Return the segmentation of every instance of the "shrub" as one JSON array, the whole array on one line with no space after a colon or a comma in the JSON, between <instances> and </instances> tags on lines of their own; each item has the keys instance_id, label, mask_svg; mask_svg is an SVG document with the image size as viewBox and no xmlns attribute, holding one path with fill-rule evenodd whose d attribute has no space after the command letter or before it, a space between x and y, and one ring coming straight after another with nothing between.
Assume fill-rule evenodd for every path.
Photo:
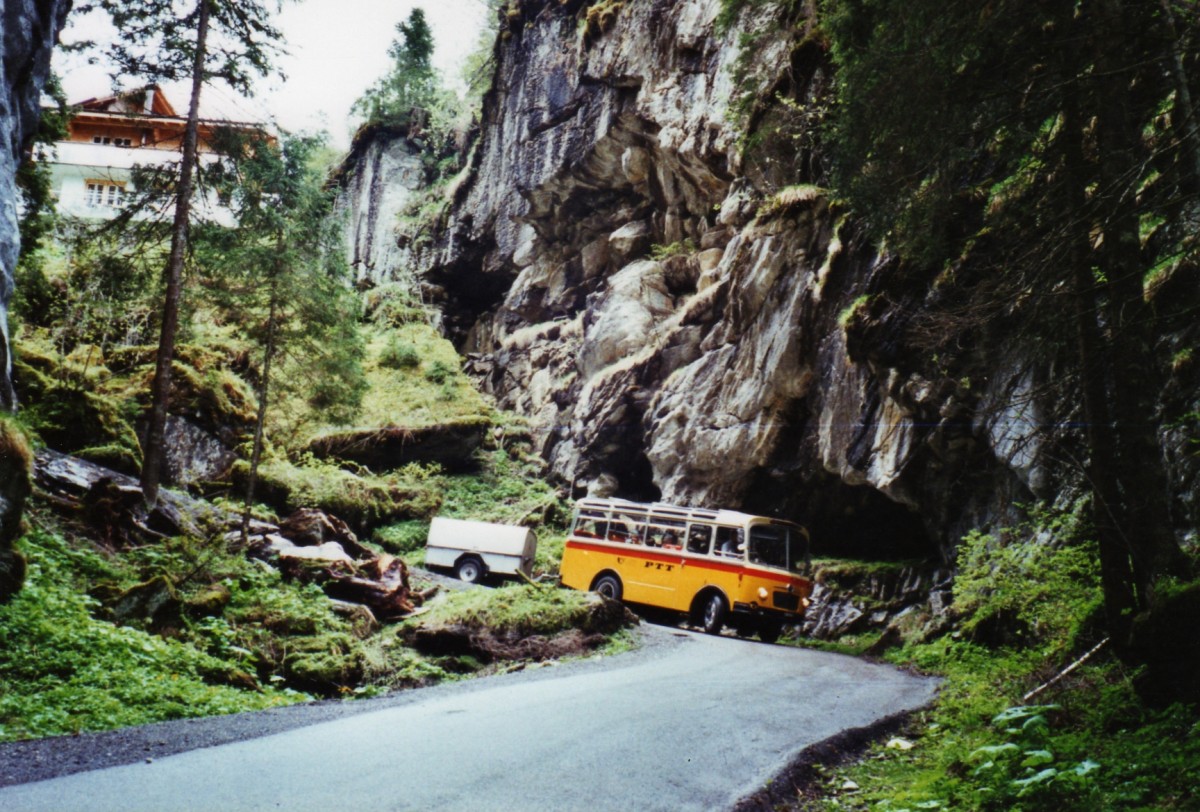
<instances>
[{"instance_id":1,"label":"shrub","mask_svg":"<svg viewBox=\"0 0 1200 812\"><path fill-rule=\"evenodd\" d=\"M380 353L379 364L385 368L398 369L413 368L419 366L421 361L419 352L415 346L393 335Z\"/></svg>"},{"instance_id":2,"label":"shrub","mask_svg":"<svg viewBox=\"0 0 1200 812\"><path fill-rule=\"evenodd\" d=\"M434 360L426 369L424 374L426 379L435 384L443 384L458 374L458 370L442 360Z\"/></svg>"}]
</instances>

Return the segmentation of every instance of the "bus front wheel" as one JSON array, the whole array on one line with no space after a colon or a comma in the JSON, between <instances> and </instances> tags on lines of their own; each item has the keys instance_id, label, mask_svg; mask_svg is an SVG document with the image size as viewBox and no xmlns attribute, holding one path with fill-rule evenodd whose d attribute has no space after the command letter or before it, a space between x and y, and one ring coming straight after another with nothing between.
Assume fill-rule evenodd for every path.
<instances>
[{"instance_id":1,"label":"bus front wheel","mask_svg":"<svg viewBox=\"0 0 1200 812\"><path fill-rule=\"evenodd\" d=\"M597 580L593 586L593 590L602 596L616 601L620 601L622 597L622 586L620 581L615 575L604 575Z\"/></svg>"},{"instance_id":2,"label":"bus front wheel","mask_svg":"<svg viewBox=\"0 0 1200 812\"><path fill-rule=\"evenodd\" d=\"M714 592L707 597L704 604L702 619L702 629L709 634L718 635L722 631L727 610L724 598L719 594Z\"/></svg>"}]
</instances>

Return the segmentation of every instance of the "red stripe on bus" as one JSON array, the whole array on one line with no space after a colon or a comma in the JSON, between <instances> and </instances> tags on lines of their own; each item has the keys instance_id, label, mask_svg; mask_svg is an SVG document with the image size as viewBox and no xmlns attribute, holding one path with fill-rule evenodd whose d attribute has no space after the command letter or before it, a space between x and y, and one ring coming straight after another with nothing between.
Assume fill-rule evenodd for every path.
<instances>
[{"instance_id":1,"label":"red stripe on bus","mask_svg":"<svg viewBox=\"0 0 1200 812\"><path fill-rule=\"evenodd\" d=\"M617 542L612 546L579 541L568 539L565 546L581 550L618 555L664 563L673 563L684 560L691 566L731 573L744 573L769 580L784 583L805 580L800 577L756 569L747 566L722 562L680 553L665 554L648 551L638 545L628 545Z\"/></svg>"}]
</instances>

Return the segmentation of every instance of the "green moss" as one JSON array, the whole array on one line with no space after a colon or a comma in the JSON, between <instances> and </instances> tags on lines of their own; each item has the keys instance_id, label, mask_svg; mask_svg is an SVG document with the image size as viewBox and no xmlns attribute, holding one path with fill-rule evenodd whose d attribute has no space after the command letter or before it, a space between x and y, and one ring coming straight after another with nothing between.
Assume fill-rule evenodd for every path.
<instances>
[{"instance_id":1,"label":"green moss","mask_svg":"<svg viewBox=\"0 0 1200 812\"><path fill-rule=\"evenodd\" d=\"M690 238L685 240L667 244L655 244L651 246L649 254L651 258L656 261L661 261L676 256L685 256L696 252L697 249L695 243Z\"/></svg>"},{"instance_id":2,"label":"green moss","mask_svg":"<svg viewBox=\"0 0 1200 812\"><path fill-rule=\"evenodd\" d=\"M428 612L403 623L405 629L434 626L461 626L485 628L497 636L511 633L519 636L550 635L572 629L579 629L585 632L614 632L607 615L595 613L596 598L588 593L550 587L522 584L487 590L468 590L447 594L444 599L430 604Z\"/></svg>"},{"instance_id":3,"label":"green moss","mask_svg":"<svg viewBox=\"0 0 1200 812\"><path fill-rule=\"evenodd\" d=\"M263 500L282 515L307 507L318 508L338 516L360 532L368 532L374 528L401 520L432 516L440 504L442 498L433 484L405 469L385 475L357 474L307 456L300 465L281 460L267 462L259 466L259 492ZM235 482L243 481L248 471L248 463L240 462L235 464L233 473Z\"/></svg>"},{"instance_id":4,"label":"green moss","mask_svg":"<svg viewBox=\"0 0 1200 812\"><path fill-rule=\"evenodd\" d=\"M462 362L453 345L426 323L414 323L395 328L371 328L368 332L368 353L364 367L369 385L358 420L358 427L419 427L438 424L469 417L492 420L493 410L464 375L459 372ZM411 347L422 362L417 366L395 366L385 361L394 346ZM454 398L444 397L448 388Z\"/></svg>"},{"instance_id":5,"label":"green moss","mask_svg":"<svg viewBox=\"0 0 1200 812\"><path fill-rule=\"evenodd\" d=\"M255 710L307 699L302 693L270 687L250 688L236 664L204 653L179 640L165 640L137 629L115 626L91 616L98 604L82 590L87 578L119 576L121 572L97 553L71 545L60 536L38 531L26 536L19 545L30 562L27 585L9 604L0 607L0 741L113 728L156 721Z\"/></svg>"},{"instance_id":6,"label":"green moss","mask_svg":"<svg viewBox=\"0 0 1200 812\"><path fill-rule=\"evenodd\" d=\"M420 363L420 356L416 347L393 336L380 352L379 366L390 369L402 369L418 367Z\"/></svg>"},{"instance_id":7,"label":"green moss","mask_svg":"<svg viewBox=\"0 0 1200 812\"><path fill-rule=\"evenodd\" d=\"M422 520L410 520L376 528L372 540L390 553L397 554L410 553L423 548L427 540L430 522Z\"/></svg>"},{"instance_id":8,"label":"green moss","mask_svg":"<svg viewBox=\"0 0 1200 812\"><path fill-rule=\"evenodd\" d=\"M846 328L854 321L867 313L874 297L868 294L864 294L859 296L849 305L840 312L837 319L838 325L844 329Z\"/></svg>"}]
</instances>

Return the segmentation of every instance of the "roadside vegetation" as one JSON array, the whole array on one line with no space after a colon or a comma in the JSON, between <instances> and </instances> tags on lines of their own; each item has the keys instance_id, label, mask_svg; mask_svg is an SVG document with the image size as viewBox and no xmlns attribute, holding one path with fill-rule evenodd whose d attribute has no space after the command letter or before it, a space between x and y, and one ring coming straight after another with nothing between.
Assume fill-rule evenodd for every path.
<instances>
[{"instance_id":1,"label":"roadside vegetation","mask_svg":"<svg viewBox=\"0 0 1200 812\"><path fill-rule=\"evenodd\" d=\"M1156 702L1145 672L1122 665L1104 642L1102 592L1095 570L1090 528L1078 515L1060 516L1035 511L1035 520L1021 527L967 535L960 550L948 626L910 624L903 643L882 655L889 662L946 678L935 706L912 717L899 732L879 742L854 762L819 768L812 783L786 806L804 810L1024 810L1082 810L1193 809L1200 801L1200 715L1194 705ZM880 640L877 632L818 646L859 654ZM1062 678L1051 681L1090 651L1094 653ZM1197 585L1177 584L1175 593L1195 592ZM1182 658L1189 641L1180 639Z\"/></svg>"}]
</instances>

